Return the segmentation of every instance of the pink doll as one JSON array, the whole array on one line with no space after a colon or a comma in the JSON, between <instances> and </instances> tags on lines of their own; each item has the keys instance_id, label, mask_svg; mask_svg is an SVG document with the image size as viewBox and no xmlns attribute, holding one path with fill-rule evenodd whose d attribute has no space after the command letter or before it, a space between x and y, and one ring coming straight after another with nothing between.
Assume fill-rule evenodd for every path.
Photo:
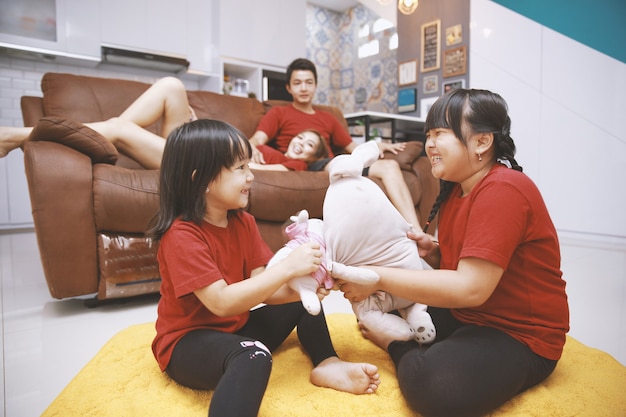
<instances>
[{"instance_id":1,"label":"pink doll","mask_svg":"<svg viewBox=\"0 0 626 417\"><path fill-rule=\"evenodd\" d=\"M308 210L303 210L296 216L289 217L293 223L286 227L285 232L290 241L277 251L268 264L268 268L288 256L290 252L303 243L313 240L319 243L322 251L326 253L326 246L324 242L324 229L322 220L314 218L310 220ZM288 284L293 289L299 293L304 308L312 315L317 315L321 310L321 304L317 294L317 288L321 285L328 289L333 289L335 282L327 269L328 261L324 257L319 269L313 274L292 279ZM377 282L378 276L372 271L361 269L354 269L340 265L336 268L343 268L346 281L368 283Z\"/></svg>"},{"instance_id":2,"label":"pink doll","mask_svg":"<svg viewBox=\"0 0 626 417\"><path fill-rule=\"evenodd\" d=\"M373 140L359 146L349 155L341 155L334 158L329 165L330 185L327 191L323 207L324 225L324 237L326 244L327 258L332 259L333 276L348 281L352 281L358 266L366 265L394 267L420 270L424 268L415 243L406 236L411 226L404 219L378 186L371 180L362 176L362 170L379 158L379 148ZM420 343L428 343L435 339L436 332L426 305L418 304L381 291L352 306L358 321L371 331L388 334L398 341L414 339ZM402 317L388 313L396 309Z\"/></svg>"}]
</instances>

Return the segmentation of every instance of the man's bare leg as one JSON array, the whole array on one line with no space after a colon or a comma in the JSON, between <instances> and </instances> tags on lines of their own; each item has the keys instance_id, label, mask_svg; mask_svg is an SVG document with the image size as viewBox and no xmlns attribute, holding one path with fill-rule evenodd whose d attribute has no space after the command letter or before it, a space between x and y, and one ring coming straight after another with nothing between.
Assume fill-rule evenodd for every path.
<instances>
[{"instance_id":1,"label":"man's bare leg","mask_svg":"<svg viewBox=\"0 0 626 417\"><path fill-rule=\"evenodd\" d=\"M422 230L418 219L410 192L403 177L402 173L397 161L389 159L379 159L370 166L369 172L369 176L381 180L386 190L388 196L391 202L405 219L416 230Z\"/></svg>"}]
</instances>

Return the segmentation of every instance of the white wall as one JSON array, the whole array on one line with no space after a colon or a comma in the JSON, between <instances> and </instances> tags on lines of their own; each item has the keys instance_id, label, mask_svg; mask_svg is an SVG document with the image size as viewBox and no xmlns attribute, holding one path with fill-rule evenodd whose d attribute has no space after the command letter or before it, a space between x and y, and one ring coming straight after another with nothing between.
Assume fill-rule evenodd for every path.
<instances>
[{"instance_id":1,"label":"white wall","mask_svg":"<svg viewBox=\"0 0 626 417\"><path fill-rule=\"evenodd\" d=\"M219 44L220 55L232 58L243 59L254 62L284 67L296 58L305 56L305 24L306 0L266 0L262 1L254 0L242 0L236 1L220 0Z\"/></svg>"},{"instance_id":2,"label":"white wall","mask_svg":"<svg viewBox=\"0 0 626 417\"><path fill-rule=\"evenodd\" d=\"M626 363L626 239L626 195L624 163L626 159L626 131L621 125L626 115L626 65L547 28L489 0L472 0L470 22L470 87L485 88L499 93L508 101L512 123L512 134L518 149L516 159L541 190L559 234L563 253L562 266L570 307L570 335L588 345L608 352L622 362ZM596 265L590 273L588 265Z\"/></svg>"},{"instance_id":3,"label":"white wall","mask_svg":"<svg viewBox=\"0 0 626 417\"><path fill-rule=\"evenodd\" d=\"M626 131L621 124L626 113L626 65L488 0L472 0L470 22L470 87L485 88L499 93L508 101L512 122L512 135L518 147L518 161L540 188L559 232L572 233L591 238L615 237L626 240L626 195L623 191L626 174L623 168L626 157Z\"/></svg>"}]
</instances>

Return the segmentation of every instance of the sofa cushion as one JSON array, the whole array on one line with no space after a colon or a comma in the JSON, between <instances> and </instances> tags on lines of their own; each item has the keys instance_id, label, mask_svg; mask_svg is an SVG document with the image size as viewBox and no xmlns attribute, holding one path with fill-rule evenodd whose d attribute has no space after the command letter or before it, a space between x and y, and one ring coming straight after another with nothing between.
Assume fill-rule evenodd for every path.
<instances>
[{"instance_id":1,"label":"sofa cushion","mask_svg":"<svg viewBox=\"0 0 626 417\"><path fill-rule=\"evenodd\" d=\"M229 123L239 129L248 138L255 132L258 124L264 113L264 107L258 100L250 98L223 95L206 91L188 91L188 98L190 106L194 109L198 118L205 118L219 120Z\"/></svg>"},{"instance_id":2,"label":"sofa cushion","mask_svg":"<svg viewBox=\"0 0 626 417\"><path fill-rule=\"evenodd\" d=\"M77 150L91 158L93 163L101 163L114 164L119 156L118 152L114 146L96 131L80 123L75 122L71 120L53 117L46 117L41 119L35 126L29 138L32 141L53 141L67 146Z\"/></svg>"},{"instance_id":3,"label":"sofa cushion","mask_svg":"<svg viewBox=\"0 0 626 417\"><path fill-rule=\"evenodd\" d=\"M148 88L151 84L136 81L106 78L92 77L60 73L47 73L42 77L41 86L43 94L43 107L45 116L69 118L83 123L101 121L118 116L138 97ZM159 126L155 124L148 127L151 131L156 132L160 131Z\"/></svg>"}]
</instances>

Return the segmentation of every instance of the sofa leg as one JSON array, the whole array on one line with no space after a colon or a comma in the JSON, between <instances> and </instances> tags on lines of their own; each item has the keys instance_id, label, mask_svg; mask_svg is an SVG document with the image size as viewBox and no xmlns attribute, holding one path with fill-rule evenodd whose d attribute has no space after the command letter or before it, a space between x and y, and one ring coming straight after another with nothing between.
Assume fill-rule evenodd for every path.
<instances>
[{"instance_id":1,"label":"sofa leg","mask_svg":"<svg viewBox=\"0 0 626 417\"><path fill-rule=\"evenodd\" d=\"M118 298L100 299L96 297L85 299L84 302L85 307L90 309L95 308L102 306L116 304L120 305L132 303L143 304L150 304L158 302L160 298L160 293L151 293L149 294L143 294L135 296L130 297Z\"/></svg>"}]
</instances>

